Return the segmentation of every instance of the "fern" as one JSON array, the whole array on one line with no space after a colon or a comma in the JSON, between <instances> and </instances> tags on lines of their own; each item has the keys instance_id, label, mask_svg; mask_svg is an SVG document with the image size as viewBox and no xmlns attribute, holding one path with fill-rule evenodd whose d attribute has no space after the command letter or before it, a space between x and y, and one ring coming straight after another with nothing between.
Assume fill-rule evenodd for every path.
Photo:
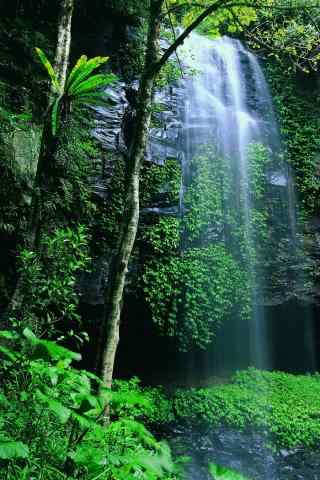
<instances>
[{"instance_id":1,"label":"fern","mask_svg":"<svg viewBox=\"0 0 320 480\"><path fill-rule=\"evenodd\" d=\"M84 64L84 60L80 65L74 67L67 81L67 88L72 95L75 92L72 90L76 89L79 84L84 80L89 77L91 73L103 64L107 62L109 57L98 57L100 56L87 60ZM76 63L79 64L79 61Z\"/></svg>"},{"instance_id":2,"label":"fern","mask_svg":"<svg viewBox=\"0 0 320 480\"><path fill-rule=\"evenodd\" d=\"M88 93L107 86L114 80L114 76L112 76L104 74L97 74L85 80L79 84L78 85L73 91L72 95L75 96L80 95L78 94Z\"/></svg>"},{"instance_id":3,"label":"fern","mask_svg":"<svg viewBox=\"0 0 320 480\"><path fill-rule=\"evenodd\" d=\"M69 362L79 359L79 355L54 342L38 338L31 330L25 329L22 336L15 332L0 331L0 339L5 341L18 361L13 360L10 366L15 389L9 388L9 396L0 393L0 478L57 480L71 478L82 480L112 479L117 480L171 480L179 478L180 465L173 462L169 446L164 442L157 441L144 425L130 418L121 417L107 425L100 423L106 404L110 405L112 417L115 417L115 404L123 411L137 403L146 401L142 396L138 397L135 392L115 392L108 390L108 396L96 395L96 386L102 382L94 374L73 368ZM72 477L64 472L67 462L60 461L69 459L72 470ZM21 385L16 383L21 376ZM29 426L33 422L31 435ZM21 441L26 439L28 446ZM19 349L17 353L12 347Z\"/></svg>"},{"instance_id":4,"label":"fern","mask_svg":"<svg viewBox=\"0 0 320 480\"><path fill-rule=\"evenodd\" d=\"M61 88L58 80L56 74L52 65L43 51L39 48L35 48L37 54L42 64L46 70L49 75L53 87L56 94L62 93L61 92Z\"/></svg>"},{"instance_id":5,"label":"fern","mask_svg":"<svg viewBox=\"0 0 320 480\"><path fill-rule=\"evenodd\" d=\"M102 106L106 105L107 98L105 92L88 92L88 93L80 95L79 95L73 100L73 104L81 106L85 104L88 105L102 105Z\"/></svg>"},{"instance_id":6,"label":"fern","mask_svg":"<svg viewBox=\"0 0 320 480\"><path fill-rule=\"evenodd\" d=\"M98 56L88 60L87 56L83 55L80 57L71 71L67 79L64 92L62 92L55 72L51 64L42 50L36 47L36 51L50 78L56 96L53 101L51 107L51 127L53 136L56 136L59 128L61 111L63 111L63 105L74 105L80 107L87 105L99 105L104 102L106 95L101 90L114 82L118 78L112 73L91 75L93 71L108 61L108 57L102 57Z\"/></svg>"},{"instance_id":7,"label":"fern","mask_svg":"<svg viewBox=\"0 0 320 480\"><path fill-rule=\"evenodd\" d=\"M88 60L86 55L82 55L78 60L73 68L70 73L66 83L66 87L68 88L76 78L79 74L79 69L81 72L81 70Z\"/></svg>"}]
</instances>

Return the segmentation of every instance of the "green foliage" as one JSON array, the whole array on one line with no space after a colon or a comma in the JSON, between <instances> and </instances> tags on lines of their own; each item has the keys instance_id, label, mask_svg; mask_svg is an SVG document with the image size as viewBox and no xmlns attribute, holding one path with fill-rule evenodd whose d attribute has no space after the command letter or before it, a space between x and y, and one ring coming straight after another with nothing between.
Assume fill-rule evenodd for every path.
<instances>
[{"instance_id":1,"label":"green foliage","mask_svg":"<svg viewBox=\"0 0 320 480\"><path fill-rule=\"evenodd\" d=\"M317 70L320 57L317 47L320 39L319 23L320 5L315 2L311 11L310 6L310 2L303 1L299 2L300 9L295 3L295 8L291 8L290 4L282 8L269 8L272 6L277 7L277 0L269 0L269 2L258 10L257 20L253 27L245 32L251 46L256 49L262 50L272 61L276 60L281 63L282 72L285 68L287 74L291 72L302 71L306 73Z\"/></svg>"},{"instance_id":2,"label":"green foliage","mask_svg":"<svg viewBox=\"0 0 320 480\"><path fill-rule=\"evenodd\" d=\"M167 424L175 420L172 403L168 397L163 387L141 387L139 379L135 377L128 381L120 380L114 380L112 387L115 392L117 392L117 395L113 397L113 410L119 417L123 416L155 425ZM129 397L129 394L133 400L140 397L140 401L134 404L123 401ZM118 399L124 399L119 403Z\"/></svg>"},{"instance_id":3,"label":"green foliage","mask_svg":"<svg viewBox=\"0 0 320 480\"><path fill-rule=\"evenodd\" d=\"M112 8L110 9L124 16L135 17L133 18L145 17L148 11L149 5L148 0L141 0L138 2L135 0L109 0L105 3L107 3L108 8Z\"/></svg>"},{"instance_id":4,"label":"green foliage","mask_svg":"<svg viewBox=\"0 0 320 480\"><path fill-rule=\"evenodd\" d=\"M40 140L40 131L31 121L31 113L27 111L21 111L21 113L14 113L7 108L4 102L2 107L0 99L0 163L2 174L2 178L0 192L0 230L1 234L6 234L19 233L25 224L27 215L29 186L34 173L35 163L38 155Z\"/></svg>"},{"instance_id":5,"label":"green foliage","mask_svg":"<svg viewBox=\"0 0 320 480\"><path fill-rule=\"evenodd\" d=\"M204 248L197 248L191 249L179 256L169 256L160 263L159 260L152 261L147 265L143 276L145 296L151 309L153 320L157 325L162 333L171 336L176 336L179 340L180 347L185 350L193 343L203 349L213 339L217 327L227 315L233 313L233 306L238 303L243 305L243 315L247 315L247 304L242 300L248 298L246 277L237 264L227 252L222 244L214 244Z\"/></svg>"},{"instance_id":6,"label":"green foliage","mask_svg":"<svg viewBox=\"0 0 320 480\"><path fill-rule=\"evenodd\" d=\"M239 246L239 211L232 207L237 203L232 197L235 191L232 184L232 177L230 169L230 162L224 161L212 147L203 147L191 164L192 177L184 199L185 214L182 219L168 217L162 218L156 223L145 228L144 239L150 252L143 273L143 291L154 321L162 333L178 338L180 347L185 351L193 344L204 349L214 337L218 327L228 315L240 313L246 319L249 313L249 303L248 276L245 269L224 243L224 227L227 222L233 227L234 242ZM186 244L185 250L181 251L182 244ZM244 242L243 231L240 241ZM176 179L173 185L180 185Z\"/></svg>"},{"instance_id":7,"label":"green foliage","mask_svg":"<svg viewBox=\"0 0 320 480\"><path fill-rule=\"evenodd\" d=\"M92 229L92 244L93 254L98 256L103 252L109 254L114 248L118 239L123 211L124 201L125 177L125 163L122 157L111 152L107 152L106 158L102 160L103 166L106 161L112 170L112 174L110 179L108 179L108 195L106 199L100 197L95 199L95 210L90 218Z\"/></svg>"},{"instance_id":8,"label":"green foliage","mask_svg":"<svg viewBox=\"0 0 320 480\"><path fill-rule=\"evenodd\" d=\"M75 117L69 122L67 127L60 133L59 144L56 154L56 166L54 170L53 181L48 183L50 186L45 194L45 203L43 208L46 224L51 227L59 224L72 226L81 223L90 227L94 220L97 208L95 200L92 194L92 177L97 174L97 169L93 160L101 154L97 141L93 139L90 131L93 126L93 123L88 114L80 119Z\"/></svg>"},{"instance_id":9,"label":"green foliage","mask_svg":"<svg viewBox=\"0 0 320 480\"><path fill-rule=\"evenodd\" d=\"M128 388L114 393L102 388L100 380L91 373L73 368L70 364L73 359L80 359L78 355L52 341L38 339L30 330L25 330L23 338L11 332L0 332L0 336L5 343L7 352L3 351L4 360L0 374L6 374L7 378L0 399L0 473L3 478L28 478L52 480L63 479L92 480L100 478L107 480L121 480L139 478L147 480L177 479L180 469L173 462L169 448L164 442L158 442L144 426L126 413L137 404L145 405L143 396L133 392ZM103 419L105 407L110 401L113 421L105 426ZM101 394L95 394L98 386Z\"/></svg>"},{"instance_id":10,"label":"green foliage","mask_svg":"<svg viewBox=\"0 0 320 480\"><path fill-rule=\"evenodd\" d=\"M52 133L54 137L57 133L61 113L68 113L71 105L79 106L96 105L106 100L106 94L101 90L113 83L116 79L114 75L109 73L92 75L92 72L108 61L108 57L102 57L98 56L88 60L87 56L82 55L71 71L68 77L64 89L60 84L58 78L51 64L42 50L38 48L35 48L41 62L48 73L51 80L52 87L55 95L51 103L51 117Z\"/></svg>"},{"instance_id":11,"label":"green foliage","mask_svg":"<svg viewBox=\"0 0 320 480\"><path fill-rule=\"evenodd\" d=\"M154 197L160 192L166 192L170 204L178 204L181 185L181 169L177 160L178 159L168 159L165 163L165 165L159 165L147 163L143 165L141 176L141 202L143 206L149 205Z\"/></svg>"},{"instance_id":12,"label":"green foliage","mask_svg":"<svg viewBox=\"0 0 320 480\"><path fill-rule=\"evenodd\" d=\"M232 470L222 466L214 464L210 464L209 467L209 472L214 480L249 480L248 478Z\"/></svg>"},{"instance_id":13,"label":"green foliage","mask_svg":"<svg viewBox=\"0 0 320 480\"><path fill-rule=\"evenodd\" d=\"M209 231L215 230L216 239L220 239L226 212L226 207L225 203L230 196L231 190L232 175L229 162L225 160L210 146L204 146L199 153L191 161L192 178L184 199L185 204L186 214L183 219L183 227L187 233L188 239L191 242L208 237Z\"/></svg>"},{"instance_id":14,"label":"green foliage","mask_svg":"<svg viewBox=\"0 0 320 480\"><path fill-rule=\"evenodd\" d=\"M67 330L70 335L74 335L73 329L79 326L80 318L77 308L79 297L75 289L76 277L79 272L85 270L88 266L89 259L88 252L88 236L85 228L79 224L77 229L57 229L50 235L44 235L42 242L42 247L39 253L24 249L20 252L20 273L23 284L24 305L23 312L15 312L14 324L22 327L28 326L38 333L44 334L48 337L56 335L60 328L65 329L68 324Z\"/></svg>"},{"instance_id":15,"label":"green foliage","mask_svg":"<svg viewBox=\"0 0 320 480\"><path fill-rule=\"evenodd\" d=\"M318 120L319 104L319 98L315 91L312 90L312 83L309 83L307 78L302 79L309 87L313 94L304 94L299 81L293 76L284 75L281 66L268 61L267 66L267 73L272 90L275 104L279 118L281 131L287 149L286 156L295 173L299 199L304 214L308 216L311 215L319 210L319 198L320 182L318 172L318 153L320 146L320 140Z\"/></svg>"},{"instance_id":16,"label":"green foliage","mask_svg":"<svg viewBox=\"0 0 320 480\"><path fill-rule=\"evenodd\" d=\"M1 103L2 86L4 86L8 110L19 114L21 110L32 111L32 116L36 124L38 124L46 104L46 85L42 72L36 67L33 52L34 45L41 45L50 55L54 54L56 37L55 28L50 27L46 21L39 21L38 15L34 15L28 18L22 15L15 15L11 18L6 18L5 12L2 12L0 23L0 42L2 46L2 66L0 74L0 105Z\"/></svg>"},{"instance_id":17,"label":"green foliage","mask_svg":"<svg viewBox=\"0 0 320 480\"><path fill-rule=\"evenodd\" d=\"M229 2L221 3L220 7L213 14L208 16L201 24L199 28L200 32L206 35L214 38L220 36L221 32L229 32L233 33L243 31L244 27L250 25L256 18L256 11L255 7L259 4L259 1L248 0L244 2L240 0L232 2L232 7L227 6ZM181 23L186 27L190 25L210 4L205 0L201 0L197 2L180 0L171 0L167 3L177 11L176 15L175 22L179 21ZM239 2L239 6L235 5Z\"/></svg>"},{"instance_id":18,"label":"green foliage","mask_svg":"<svg viewBox=\"0 0 320 480\"><path fill-rule=\"evenodd\" d=\"M142 234L143 240L149 243L155 255L160 254L164 255L168 252L172 253L177 252L180 244L180 220L172 217L168 217L166 218L160 218L158 222L150 227L146 226Z\"/></svg>"},{"instance_id":19,"label":"green foliage","mask_svg":"<svg viewBox=\"0 0 320 480\"><path fill-rule=\"evenodd\" d=\"M189 391L177 391L174 401L174 408L178 419L200 425L209 425L214 428L221 424L240 429L253 429L260 432L274 445L280 448L293 448L301 445L312 447L318 444L320 436L319 410L320 404L320 380L318 375L299 376L278 372L259 371L251 368L249 370L237 373L230 384L215 386L209 388L193 389Z\"/></svg>"}]
</instances>

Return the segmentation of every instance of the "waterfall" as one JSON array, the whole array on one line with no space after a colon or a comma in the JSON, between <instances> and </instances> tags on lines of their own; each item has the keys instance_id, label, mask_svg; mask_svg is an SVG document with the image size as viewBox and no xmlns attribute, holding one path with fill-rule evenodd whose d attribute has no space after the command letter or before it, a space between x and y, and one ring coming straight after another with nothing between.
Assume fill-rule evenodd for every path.
<instances>
[{"instance_id":1,"label":"waterfall","mask_svg":"<svg viewBox=\"0 0 320 480\"><path fill-rule=\"evenodd\" d=\"M183 216L186 210L184 199L197 167L196 157L204 146L213 146L216 155L221 156L229 175L229 193L223 195L225 221L223 227L211 226L202 237L201 242L208 242L208 231L217 230L216 238L221 237L220 229L225 243L233 244L229 248L234 256L242 259L248 274L252 307L250 325L251 363L261 368L272 368L272 360L269 355L267 325L261 305L265 302L266 292L269 281L265 266L269 261L271 273L276 267L268 256L276 258L279 253L279 245L284 244L286 249L289 243L295 242L295 203L291 179L281 151L281 143L271 97L263 71L256 57L244 47L240 41L225 36L216 40L211 40L193 33L184 44L182 58L191 73L184 79L184 108L183 131L181 142L183 151L182 159L183 181L180 204ZM257 219L262 210L268 217L266 224L266 236L272 231L274 245L270 245L269 251L262 247L262 237ZM255 171L258 167L264 182L262 188L264 193L254 194ZM252 148L260 149L257 158L265 158L265 164L257 167L251 166ZM283 273L280 269L285 281L289 283L288 272ZM234 231L241 230L242 237L236 238ZM237 220L228 221L229 215L237 216ZM211 242L214 237L211 232Z\"/></svg>"}]
</instances>

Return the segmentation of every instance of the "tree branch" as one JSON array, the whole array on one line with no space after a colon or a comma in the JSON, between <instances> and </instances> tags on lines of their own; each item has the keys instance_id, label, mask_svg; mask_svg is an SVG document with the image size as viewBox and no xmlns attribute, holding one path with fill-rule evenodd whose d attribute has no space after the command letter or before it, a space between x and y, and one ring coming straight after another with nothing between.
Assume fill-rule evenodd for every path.
<instances>
[{"instance_id":1,"label":"tree branch","mask_svg":"<svg viewBox=\"0 0 320 480\"><path fill-rule=\"evenodd\" d=\"M232 1L234 2L229 3L224 0L219 0L204 10L183 32L175 41L164 53L158 62L151 67L151 73L155 74L159 72L163 66L180 45L181 46L190 33L198 27L208 16L222 8L243 7L250 7L249 1L241 3Z\"/></svg>"},{"instance_id":2,"label":"tree branch","mask_svg":"<svg viewBox=\"0 0 320 480\"><path fill-rule=\"evenodd\" d=\"M176 11L178 11L186 7L197 7L202 8L204 9L209 7L208 3L207 5L196 3L196 2L191 4L189 3L185 3L177 5L176 5L172 7L162 14L162 16L173 13Z\"/></svg>"},{"instance_id":3,"label":"tree branch","mask_svg":"<svg viewBox=\"0 0 320 480\"><path fill-rule=\"evenodd\" d=\"M171 29L173 36L175 42L176 40L176 38L174 26L172 20L171 15L168 8L168 2L169 1L165 0L165 5L167 12ZM179 66L181 73L182 78L184 74L181 62L179 57L177 51L175 53Z\"/></svg>"}]
</instances>

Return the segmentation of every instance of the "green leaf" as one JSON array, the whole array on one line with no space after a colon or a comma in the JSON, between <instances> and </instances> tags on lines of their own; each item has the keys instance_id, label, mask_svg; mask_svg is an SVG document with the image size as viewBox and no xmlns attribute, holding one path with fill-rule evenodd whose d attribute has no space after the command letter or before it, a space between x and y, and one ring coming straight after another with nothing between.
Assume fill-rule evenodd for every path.
<instances>
[{"instance_id":1,"label":"green leaf","mask_svg":"<svg viewBox=\"0 0 320 480\"><path fill-rule=\"evenodd\" d=\"M93 92L98 89L106 87L115 81L116 77L112 74L97 74L85 80L79 84L76 88L72 90L72 95L75 96L81 94Z\"/></svg>"},{"instance_id":2,"label":"green leaf","mask_svg":"<svg viewBox=\"0 0 320 480\"><path fill-rule=\"evenodd\" d=\"M89 445L81 445L77 447L76 451L70 454L70 456L77 465L82 465L87 467L89 464L91 471L95 467L102 466L106 464L106 451L105 449Z\"/></svg>"},{"instance_id":3,"label":"green leaf","mask_svg":"<svg viewBox=\"0 0 320 480\"><path fill-rule=\"evenodd\" d=\"M8 440L9 441L4 441L0 439L0 459L8 460L12 459L21 458L27 458L29 455L29 449L27 445L26 445L22 442L18 441L14 441Z\"/></svg>"},{"instance_id":4,"label":"green leaf","mask_svg":"<svg viewBox=\"0 0 320 480\"><path fill-rule=\"evenodd\" d=\"M23 334L27 340L28 340L32 343L36 342L38 340L36 336L29 328L25 328L23 331Z\"/></svg>"},{"instance_id":5,"label":"green leaf","mask_svg":"<svg viewBox=\"0 0 320 480\"><path fill-rule=\"evenodd\" d=\"M65 423L69 420L71 413L71 409L68 408L58 401L49 397L39 390L37 392L37 396L39 400L46 404L53 414L54 413L61 423Z\"/></svg>"},{"instance_id":6,"label":"green leaf","mask_svg":"<svg viewBox=\"0 0 320 480\"><path fill-rule=\"evenodd\" d=\"M8 406L9 404L9 402L4 394L0 392L0 405L4 406ZM0 424L0 429L1 427L1 422Z\"/></svg>"},{"instance_id":7,"label":"green leaf","mask_svg":"<svg viewBox=\"0 0 320 480\"><path fill-rule=\"evenodd\" d=\"M105 92L90 92L86 94L81 94L76 96L74 102L73 100L73 104L80 105L98 105L105 106L107 103L107 96Z\"/></svg>"},{"instance_id":8,"label":"green leaf","mask_svg":"<svg viewBox=\"0 0 320 480\"><path fill-rule=\"evenodd\" d=\"M40 358L47 360L51 359L56 361L63 360L74 360L78 361L81 360L81 355L57 344L55 342L46 340L41 340L36 337L30 329L26 328L23 332L23 334L28 341L35 347L33 354L33 359Z\"/></svg>"},{"instance_id":9,"label":"green leaf","mask_svg":"<svg viewBox=\"0 0 320 480\"><path fill-rule=\"evenodd\" d=\"M66 88L69 95L73 95L75 92L75 90L81 82L87 78L93 71L103 64L107 62L109 57L101 57L97 56L85 62L84 61L84 56L82 61L80 63L80 58L67 80Z\"/></svg>"},{"instance_id":10,"label":"green leaf","mask_svg":"<svg viewBox=\"0 0 320 480\"><path fill-rule=\"evenodd\" d=\"M35 50L39 57L41 62L45 68L50 78L55 91L60 94L61 92L61 88L54 70L53 67L45 54L40 48L35 48Z\"/></svg>"},{"instance_id":11,"label":"green leaf","mask_svg":"<svg viewBox=\"0 0 320 480\"><path fill-rule=\"evenodd\" d=\"M78 60L73 68L70 73L67 80L66 85L67 89L69 87L79 74L81 71L84 65L87 63L88 59L86 55L82 55Z\"/></svg>"},{"instance_id":12,"label":"green leaf","mask_svg":"<svg viewBox=\"0 0 320 480\"><path fill-rule=\"evenodd\" d=\"M18 357L18 356L17 352L13 351L13 350L8 348L1 345L0 346L0 352L6 356L13 362L15 362Z\"/></svg>"},{"instance_id":13,"label":"green leaf","mask_svg":"<svg viewBox=\"0 0 320 480\"><path fill-rule=\"evenodd\" d=\"M10 340L15 340L20 337L18 335L16 332L13 332L5 330L0 330L0 338L4 338Z\"/></svg>"}]
</instances>

